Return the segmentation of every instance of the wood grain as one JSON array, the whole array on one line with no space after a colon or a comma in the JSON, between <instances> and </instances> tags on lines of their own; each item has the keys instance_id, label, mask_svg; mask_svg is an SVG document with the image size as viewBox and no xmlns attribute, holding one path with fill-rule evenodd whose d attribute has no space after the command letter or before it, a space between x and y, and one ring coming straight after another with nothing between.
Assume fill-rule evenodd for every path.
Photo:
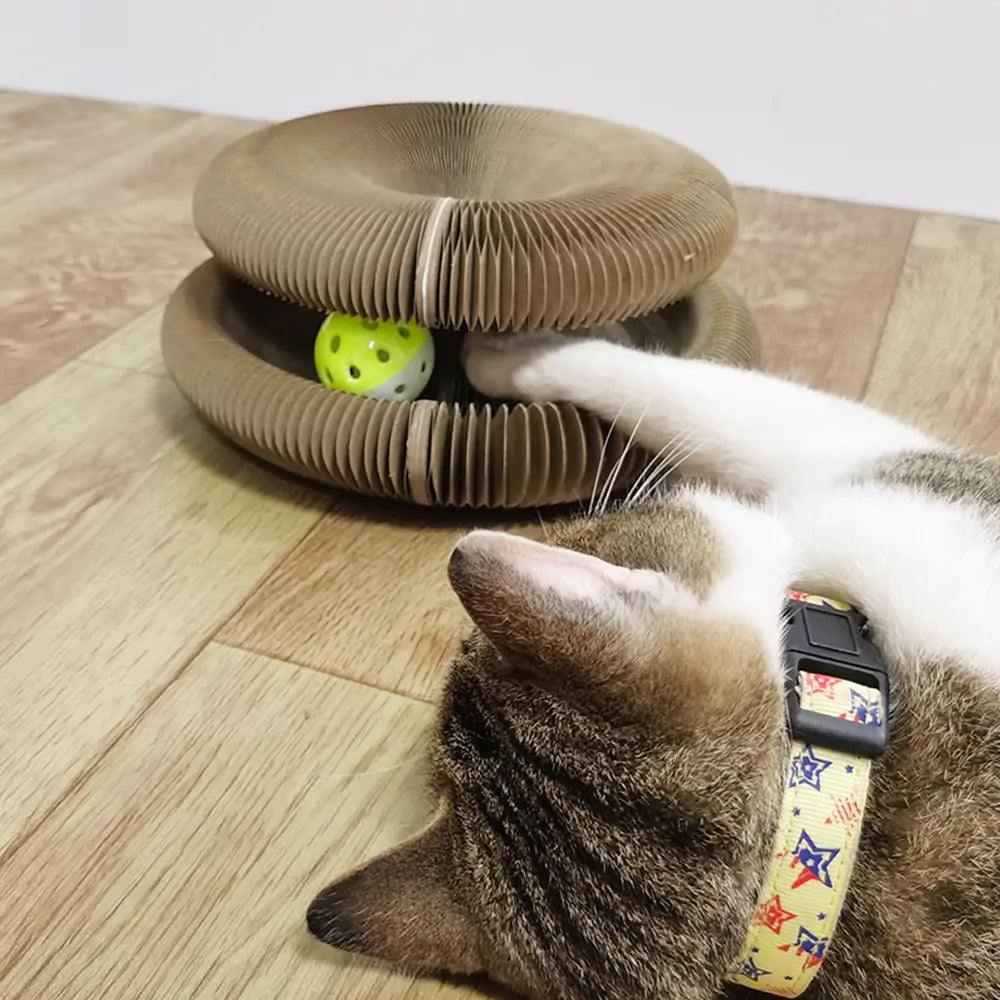
<instances>
[{"instance_id":1,"label":"wood grain","mask_svg":"<svg viewBox=\"0 0 1000 1000\"><path fill-rule=\"evenodd\" d=\"M0 592L3 603L49 574L114 517L152 465L176 444L178 428L194 427L186 405L174 392L166 391L153 379L104 366L88 366L73 361L0 407L0 549L5 554L0 564Z\"/></svg>"},{"instance_id":2,"label":"wood grain","mask_svg":"<svg viewBox=\"0 0 1000 1000\"><path fill-rule=\"evenodd\" d=\"M457 515L396 507L368 500L340 498L329 513L220 631L219 640L418 698L434 698L443 675L445 662L456 650L467 620L447 581L447 561L454 543L473 526L496 524L535 537L542 531L537 520L480 516L474 522ZM379 525L371 531L372 519Z\"/></svg>"},{"instance_id":3,"label":"wood grain","mask_svg":"<svg viewBox=\"0 0 1000 1000\"><path fill-rule=\"evenodd\" d=\"M740 240L720 273L747 299L763 335L763 366L768 370L854 399L864 390L916 217L913 213L753 190L737 191L740 226Z\"/></svg>"},{"instance_id":4,"label":"wood grain","mask_svg":"<svg viewBox=\"0 0 1000 1000\"><path fill-rule=\"evenodd\" d=\"M938 214L924 214L920 218L913 237L913 247L928 250L937 250L957 254L995 255L1000 254L1000 222L996 222Z\"/></svg>"},{"instance_id":5,"label":"wood grain","mask_svg":"<svg viewBox=\"0 0 1000 1000\"><path fill-rule=\"evenodd\" d=\"M250 127L248 123L224 119L193 118L107 158L98 158L63 178L0 204L0 309L5 317L0 337L0 402L115 331L165 297L185 273L207 255L190 222L190 193L196 175L215 151Z\"/></svg>"},{"instance_id":6,"label":"wood grain","mask_svg":"<svg viewBox=\"0 0 1000 1000\"><path fill-rule=\"evenodd\" d=\"M922 219L915 230L865 400L950 441L995 454L1000 452L1000 225L937 217Z\"/></svg>"},{"instance_id":7,"label":"wood grain","mask_svg":"<svg viewBox=\"0 0 1000 1000\"><path fill-rule=\"evenodd\" d=\"M36 832L29 849L21 850L0 870L1 995L34 1000L166 1000L181 997L256 998L407 997L410 979L359 965L306 938L304 914L311 896L345 868L417 829L427 814L418 763L431 711L408 700L211 644L105 758L101 769L69 794ZM420 996L456 999L469 993L430 982Z\"/></svg>"},{"instance_id":8,"label":"wood grain","mask_svg":"<svg viewBox=\"0 0 1000 1000\"><path fill-rule=\"evenodd\" d=\"M0 88L0 114L17 113L27 108L36 108L48 103L61 104L64 100L72 104L73 98L62 98L54 100L50 95L28 91L15 90Z\"/></svg>"},{"instance_id":9,"label":"wood grain","mask_svg":"<svg viewBox=\"0 0 1000 1000\"><path fill-rule=\"evenodd\" d=\"M22 424L9 460L26 466L0 469L14 481L7 503L17 544L2 568L15 586L3 588L0 618L0 699L5 717L18 723L0 728L4 794L0 800L0 850L20 838L167 685L173 676L319 518L324 500L312 491L249 462L202 426L178 401L172 385L160 379L92 367L79 373L91 389L106 388L83 405L86 429L100 430L101 437L75 453L70 435L42 420ZM136 425L163 453L144 468L132 445L119 441ZM54 408L60 405L55 375L43 388ZM98 449L97 469L87 469L87 448Z\"/></svg>"},{"instance_id":10,"label":"wood grain","mask_svg":"<svg viewBox=\"0 0 1000 1000\"><path fill-rule=\"evenodd\" d=\"M126 150L134 149L196 117L190 113L161 108L79 99L54 99L37 95L0 94L0 204L65 177L96 161L109 159Z\"/></svg>"},{"instance_id":11,"label":"wood grain","mask_svg":"<svg viewBox=\"0 0 1000 1000\"><path fill-rule=\"evenodd\" d=\"M123 327L115 334L101 341L78 357L79 362L150 374L162 378L168 378L160 348L159 335L165 305L161 302Z\"/></svg>"}]
</instances>

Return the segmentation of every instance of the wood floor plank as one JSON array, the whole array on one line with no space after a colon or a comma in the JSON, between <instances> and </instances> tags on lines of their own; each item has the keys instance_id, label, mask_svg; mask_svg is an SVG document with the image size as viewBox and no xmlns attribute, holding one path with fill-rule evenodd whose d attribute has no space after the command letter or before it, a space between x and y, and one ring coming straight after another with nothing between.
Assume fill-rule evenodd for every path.
<instances>
[{"instance_id":1,"label":"wood floor plank","mask_svg":"<svg viewBox=\"0 0 1000 1000\"><path fill-rule=\"evenodd\" d=\"M41 108L47 102L51 100L50 96L39 93L26 91L0 89L0 117L18 115L28 110ZM0 136L4 127L0 124Z\"/></svg>"},{"instance_id":2,"label":"wood floor plank","mask_svg":"<svg viewBox=\"0 0 1000 1000\"><path fill-rule=\"evenodd\" d=\"M0 310L5 318L0 333L0 402L88 349L165 298L185 273L207 256L189 220L193 182L213 153L252 125L243 121L197 117L105 160L99 160L0 206Z\"/></svg>"},{"instance_id":3,"label":"wood floor plank","mask_svg":"<svg viewBox=\"0 0 1000 1000\"><path fill-rule=\"evenodd\" d=\"M22 570L26 583L3 589L0 616L0 699L5 717L18 723L0 727L3 795L0 799L0 851L22 837L255 588L258 582L315 524L326 501L320 494L251 462L207 430L179 400L169 381L108 370L105 416L86 418L104 437L105 476L121 476L120 485L101 488L98 476L74 463L71 442L42 422L33 431L30 422L20 430L25 455L35 446L40 460L26 472L8 512L26 539L4 570L15 581ZM144 472L135 470L140 459L133 446L112 439L130 434L137 425L156 449L166 439L174 443ZM87 378L96 387L101 369L91 366Z\"/></svg>"},{"instance_id":4,"label":"wood floor plank","mask_svg":"<svg viewBox=\"0 0 1000 1000\"><path fill-rule=\"evenodd\" d=\"M468 621L448 583L446 570L449 554L456 541L472 527L494 523L535 538L542 532L534 514L465 516L417 509L410 510L369 500L340 497L322 521L219 632L219 640L418 698L431 699L437 694L445 661L455 650Z\"/></svg>"},{"instance_id":5,"label":"wood floor plank","mask_svg":"<svg viewBox=\"0 0 1000 1000\"><path fill-rule=\"evenodd\" d=\"M73 554L113 518L120 516L120 507L159 458L176 445L178 429L194 422L188 406L178 394L150 377L108 367L71 362L0 407L0 552L0 605L6 604L9 596L23 592Z\"/></svg>"},{"instance_id":6,"label":"wood floor plank","mask_svg":"<svg viewBox=\"0 0 1000 1000\"><path fill-rule=\"evenodd\" d=\"M420 762L431 710L409 700L211 644L89 777L46 820L33 838L0 870L0 941L0 994L52 1000L161 1000L180 998L275 998L459 998L473 993L431 981L414 985L407 977L365 967L307 938L303 914L313 894L344 868L416 830L427 817Z\"/></svg>"},{"instance_id":7,"label":"wood floor plank","mask_svg":"<svg viewBox=\"0 0 1000 1000\"><path fill-rule=\"evenodd\" d=\"M160 330L165 303L159 303L115 333L79 356L78 360L83 363L96 364L168 378L160 347Z\"/></svg>"},{"instance_id":8,"label":"wood floor plank","mask_svg":"<svg viewBox=\"0 0 1000 1000\"><path fill-rule=\"evenodd\" d=\"M36 106L49 99L48 95L37 92L0 87L0 112L32 106Z\"/></svg>"},{"instance_id":9,"label":"wood floor plank","mask_svg":"<svg viewBox=\"0 0 1000 1000\"><path fill-rule=\"evenodd\" d=\"M33 95L29 101L0 100L0 204L64 177L95 161L106 160L162 134L195 117L192 113L162 108L100 101Z\"/></svg>"},{"instance_id":10,"label":"wood floor plank","mask_svg":"<svg viewBox=\"0 0 1000 1000\"><path fill-rule=\"evenodd\" d=\"M1000 453L1000 224L937 216L919 219L875 364L866 400L948 440L991 453Z\"/></svg>"},{"instance_id":11,"label":"wood floor plank","mask_svg":"<svg viewBox=\"0 0 1000 1000\"><path fill-rule=\"evenodd\" d=\"M992 255L1000 254L1000 222L938 214L922 214L914 231L913 245L921 249L945 251L955 254L966 253Z\"/></svg>"},{"instance_id":12,"label":"wood floor plank","mask_svg":"<svg viewBox=\"0 0 1000 1000\"><path fill-rule=\"evenodd\" d=\"M864 391L915 220L915 213L755 190L737 190L737 202L740 219L740 241L719 273L745 295L762 332L764 369L855 399Z\"/></svg>"}]
</instances>

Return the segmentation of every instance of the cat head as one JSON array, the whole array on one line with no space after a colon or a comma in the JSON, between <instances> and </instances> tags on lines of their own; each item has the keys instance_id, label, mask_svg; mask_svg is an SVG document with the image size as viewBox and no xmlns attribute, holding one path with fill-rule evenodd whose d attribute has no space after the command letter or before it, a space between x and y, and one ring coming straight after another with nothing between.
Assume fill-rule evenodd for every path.
<instances>
[{"instance_id":1,"label":"cat head","mask_svg":"<svg viewBox=\"0 0 1000 1000\"><path fill-rule=\"evenodd\" d=\"M450 582L476 626L451 668L439 716L431 761L437 810L423 833L335 882L314 900L307 918L312 933L337 947L423 970L486 974L524 996L538 998L714 997L721 974L735 956L748 929L780 797L781 761L785 752L784 714L771 643L753 620L727 606L739 597L737 554L715 534L708 519L689 505L680 504L573 523L561 530L556 547L494 532L474 532L456 546L449 565ZM773 628L777 632L780 602L775 594Z\"/></svg>"}]
</instances>

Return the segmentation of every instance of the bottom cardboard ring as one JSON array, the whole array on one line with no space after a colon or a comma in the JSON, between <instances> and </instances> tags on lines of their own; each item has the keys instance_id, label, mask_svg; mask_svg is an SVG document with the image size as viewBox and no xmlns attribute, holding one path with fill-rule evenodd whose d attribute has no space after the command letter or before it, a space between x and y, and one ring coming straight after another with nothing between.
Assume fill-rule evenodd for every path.
<instances>
[{"instance_id":1,"label":"bottom cardboard ring","mask_svg":"<svg viewBox=\"0 0 1000 1000\"><path fill-rule=\"evenodd\" d=\"M316 381L311 368L311 342L322 317L316 312L270 298L225 273L218 263L211 259L191 273L171 296L162 323L162 346L166 367L183 393L207 421L242 448L286 470L342 489L430 506L521 508L561 504L591 497L599 476L603 482L626 448L626 435L608 429L596 418L569 405L505 403L479 397L462 376L459 360L460 333L437 333L438 357L427 397L411 402L390 402L332 391ZM649 349L749 366L757 360L758 336L752 320L740 298L720 282L708 281L687 298L652 315L622 324L636 343ZM619 467L613 490L618 494L637 481L650 456L633 448Z\"/></svg>"}]
</instances>

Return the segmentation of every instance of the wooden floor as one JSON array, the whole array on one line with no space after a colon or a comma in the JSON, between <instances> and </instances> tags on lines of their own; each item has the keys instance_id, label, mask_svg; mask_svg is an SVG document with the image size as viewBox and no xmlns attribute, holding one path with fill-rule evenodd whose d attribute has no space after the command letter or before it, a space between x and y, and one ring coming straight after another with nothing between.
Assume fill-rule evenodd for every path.
<instances>
[{"instance_id":1,"label":"wooden floor","mask_svg":"<svg viewBox=\"0 0 1000 1000\"><path fill-rule=\"evenodd\" d=\"M0 92L0 843L0 996L21 1000L207 998L458 997L468 989L410 980L360 966L306 940L303 912L314 891L345 866L417 827L423 814L419 756L435 691L463 620L444 580L448 548L475 518L395 508L315 490L252 464L205 430L163 375L156 336L163 298L205 254L189 222L191 183L212 152L250 128L248 123L155 109ZM764 332L766 368L878 404L930 429L989 451L1000 451L1000 224L743 190L741 241L724 274L746 294Z\"/></svg>"}]
</instances>

